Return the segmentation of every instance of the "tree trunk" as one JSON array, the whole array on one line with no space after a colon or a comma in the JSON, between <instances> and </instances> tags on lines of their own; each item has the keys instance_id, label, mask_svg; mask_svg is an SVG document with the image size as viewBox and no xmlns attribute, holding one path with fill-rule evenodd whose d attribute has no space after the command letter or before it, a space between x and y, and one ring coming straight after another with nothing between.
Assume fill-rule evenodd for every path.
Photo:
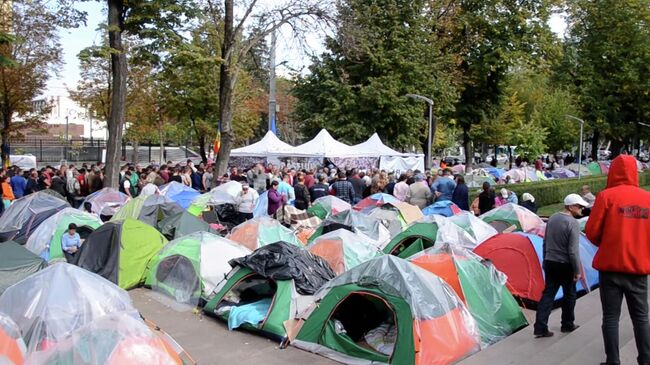
<instances>
[{"instance_id":1,"label":"tree trunk","mask_svg":"<svg viewBox=\"0 0 650 365\"><path fill-rule=\"evenodd\" d=\"M2 128L1 138L0 153L1 163L2 161L2 167L10 165L10 156L5 152L8 150L9 142L9 127L10 129L12 115L7 113L7 115L3 115Z\"/></svg>"},{"instance_id":2,"label":"tree trunk","mask_svg":"<svg viewBox=\"0 0 650 365\"><path fill-rule=\"evenodd\" d=\"M111 55L112 90L110 115L107 122L108 128L108 135L104 186L117 188L119 184L120 156L120 147L122 143L123 128L125 117L125 100L126 92L127 60L122 43L122 39L124 4L123 0L108 0L108 17L109 45L112 50Z\"/></svg>"},{"instance_id":3,"label":"tree trunk","mask_svg":"<svg viewBox=\"0 0 650 365\"><path fill-rule=\"evenodd\" d=\"M161 165L165 163L165 148L164 137L164 133L162 125L161 125L159 129L159 161Z\"/></svg>"},{"instance_id":4,"label":"tree trunk","mask_svg":"<svg viewBox=\"0 0 650 365\"><path fill-rule=\"evenodd\" d=\"M471 141L469 133L469 126L464 126L463 129L463 144L465 156L465 168L467 172L470 167L472 167L473 161L473 153L471 145Z\"/></svg>"},{"instance_id":5,"label":"tree trunk","mask_svg":"<svg viewBox=\"0 0 650 365\"><path fill-rule=\"evenodd\" d=\"M134 164L139 162L138 161L139 149L140 145L139 141L133 141L132 144L132 149L133 147L132 153L132 157L131 159Z\"/></svg>"},{"instance_id":6,"label":"tree trunk","mask_svg":"<svg viewBox=\"0 0 650 365\"><path fill-rule=\"evenodd\" d=\"M599 147L600 133L598 130L594 130L591 146L591 156L594 161L597 161L599 156L598 157Z\"/></svg>"},{"instance_id":7,"label":"tree trunk","mask_svg":"<svg viewBox=\"0 0 650 365\"><path fill-rule=\"evenodd\" d=\"M225 58L220 67L219 108L219 119L221 130L221 145L216 160L216 172L219 177L226 173L231 149L234 142L234 136L232 130L232 121L233 117L232 104L233 92L236 78L233 52L234 40L234 0L225 0L224 34L221 57Z\"/></svg>"},{"instance_id":8,"label":"tree trunk","mask_svg":"<svg viewBox=\"0 0 650 365\"><path fill-rule=\"evenodd\" d=\"M199 151L202 161L203 162L207 164L207 163L206 140L205 135L197 135L198 143L199 147Z\"/></svg>"}]
</instances>

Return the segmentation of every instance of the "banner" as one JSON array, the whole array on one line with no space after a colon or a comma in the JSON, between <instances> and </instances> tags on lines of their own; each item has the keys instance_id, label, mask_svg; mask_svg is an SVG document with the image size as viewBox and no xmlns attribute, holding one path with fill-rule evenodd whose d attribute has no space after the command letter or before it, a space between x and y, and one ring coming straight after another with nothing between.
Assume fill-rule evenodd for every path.
<instances>
[{"instance_id":1,"label":"banner","mask_svg":"<svg viewBox=\"0 0 650 365\"><path fill-rule=\"evenodd\" d=\"M391 171L398 175L404 173L408 170L419 170L423 172L425 171L424 166L424 156L411 156L407 157L391 156L383 156L380 158L380 162L379 166L380 170Z\"/></svg>"}]
</instances>

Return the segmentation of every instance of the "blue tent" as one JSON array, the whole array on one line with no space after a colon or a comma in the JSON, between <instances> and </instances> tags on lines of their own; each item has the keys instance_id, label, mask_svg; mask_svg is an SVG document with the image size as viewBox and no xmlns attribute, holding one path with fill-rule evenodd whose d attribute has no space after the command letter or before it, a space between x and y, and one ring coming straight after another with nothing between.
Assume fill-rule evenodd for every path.
<instances>
[{"instance_id":1,"label":"blue tent","mask_svg":"<svg viewBox=\"0 0 650 365\"><path fill-rule=\"evenodd\" d=\"M497 179L501 179L505 174L506 172L505 170L500 168L496 168L492 167L493 168L486 168L485 170L491 175L497 178Z\"/></svg>"},{"instance_id":2,"label":"blue tent","mask_svg":"<svg viewBox=\"0 0 650 365\"><path fill-rule=\"evenodd\" d=\"M455 215L461 213L461 209L456 205L453 202L446 200L435 202L435 203L424 208L422 212L425 216L434 215L440 215L446 217L450 217Z\"/></svg>"},{"instance_id":3,"label":"blue tent","mask_svg":"<svg viewBox=\"0 0 650 365\"><path fill-rule=\"evenodd\" d=\"M597 248L587 239L585 235L581 234L579 252L583 270L584 278L577 282L577 291L589 291L597 286L599 282L598 277L598 271L593 268L592 264ZM517 232L519 234L526 236L530 241L536 252L541 266L543 259L543 238L536 235ZM564 296L561 287L556 296L556 300L560 299Z\"/></svg>"},{"instance_id":4,"label":"blue tent","mask_svg":"<svg viewBox=\"0 0 650 365\"><path fill-rule=\"evenodd\" d=\"M201 194L192 188L183 184L176 182L171 182L160 187L161 194L175 202L184 209L188 208L193 200Z\"/></svg>"}]
</instances>

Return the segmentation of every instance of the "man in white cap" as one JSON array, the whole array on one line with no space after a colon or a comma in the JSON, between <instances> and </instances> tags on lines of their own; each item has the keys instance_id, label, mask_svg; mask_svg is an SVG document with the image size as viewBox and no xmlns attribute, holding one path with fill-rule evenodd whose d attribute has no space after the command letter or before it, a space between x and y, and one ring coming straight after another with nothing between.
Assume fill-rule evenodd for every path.
<instances>
[{"instance_id":1,"label":"man in white cap","mask_svg":"<svg viewBox=\"0 0 650 365\"><path fill-rule=\"evenodd\" d=\"M574 311L576 299L576 282L582 278L579 254L579 246L580 228L577 220L582 214L582 210L589 205L582 197L576 194L570 194L564 200L564 210L551 216L547 223L544 241L544 256L543 265L545 280L545 288L538 306L536 314L536 322L534 326L534 336L537 338L554 336L548 329L548 321L556 295L560 287L563 289L563 295L561 325L561 332L566 333L572 332L579 327L574 322L575 318Z\"/></svg>"},{"instance_id":2,"label":"man in white cap","mask_svg":"<svg viewBox=\"0 0 650 365\"><path fill-rule=\"evenodd\" d=\"M522 196L522 201L521 206L526 208L532 212L536 214L538 209L535 203L535 199L533 195L529 193L524 193Z\"/></svg>"}]
</instances>

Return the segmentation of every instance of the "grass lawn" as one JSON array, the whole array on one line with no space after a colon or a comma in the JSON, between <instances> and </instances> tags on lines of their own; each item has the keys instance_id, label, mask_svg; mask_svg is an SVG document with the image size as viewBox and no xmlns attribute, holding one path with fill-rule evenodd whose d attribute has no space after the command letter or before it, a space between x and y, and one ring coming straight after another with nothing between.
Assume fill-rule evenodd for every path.
<instances>
[{"instance_id":1,"label":"grass lawn","mask_svg":"<svg viewBox=\"0 0 650 365\"><path fill-rule=\"evenodd\" d=\"M557 203L559 204L556 204L540 207L537 213L540 216L549 216L553 214L562 210L563 208L563 204L561 203ZM645 190L650 191L650 185L646 186L640 187Z\"/></svg>"}]
</instances>

